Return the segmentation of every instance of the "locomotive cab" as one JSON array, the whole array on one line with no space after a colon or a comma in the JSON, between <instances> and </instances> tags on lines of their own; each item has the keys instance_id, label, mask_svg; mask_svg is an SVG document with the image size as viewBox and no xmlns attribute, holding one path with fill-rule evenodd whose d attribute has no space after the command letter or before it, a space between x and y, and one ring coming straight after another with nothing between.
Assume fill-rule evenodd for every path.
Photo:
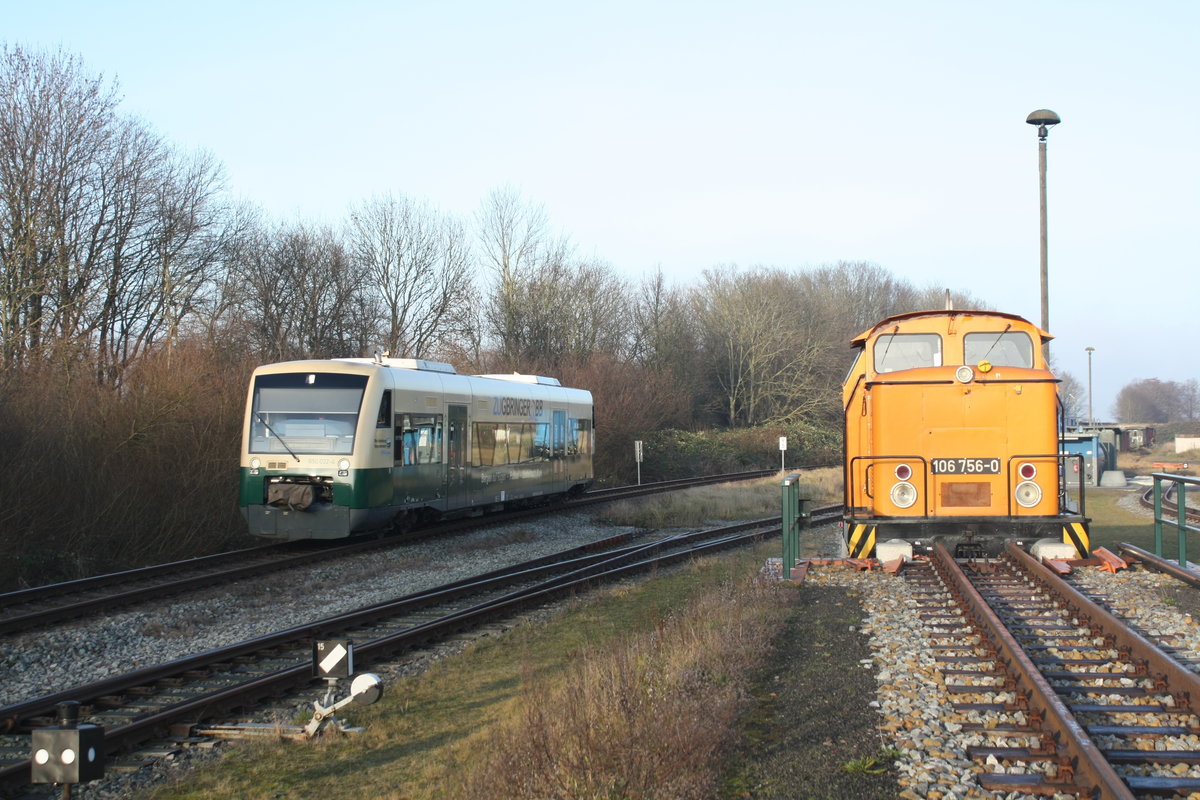
<instances>
[{"instance_id":1,"label":"locomotive cab","mask_svg":"<svg viewBox=\"0 0 1200 800\"><path fill-rule=\"evenodd\" d=\"M878 542L902 538L916 550L928 550L939 540L963 557L997 554L1010 539L1026 545L1047 537L1063 541L1082 557L1088 550L1086 520L1069 509L1059 444L1061 413L1055 376L1045 367L1041 345L1051 337L1021 317L991 312L946 311L913 313L892 317L852 340L858 355L843 387L845 423L845 521L849 554L860 557L872 555Z\"/></svg>"}]
</instances>

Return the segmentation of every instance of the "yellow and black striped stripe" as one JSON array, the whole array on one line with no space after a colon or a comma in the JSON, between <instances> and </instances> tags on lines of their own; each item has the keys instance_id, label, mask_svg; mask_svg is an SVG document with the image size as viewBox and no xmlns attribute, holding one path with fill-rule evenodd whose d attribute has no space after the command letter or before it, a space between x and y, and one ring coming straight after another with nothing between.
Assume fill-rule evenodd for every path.
<instances>
[{"instance_id":1,"label":"yellow and black striped stripe","mask_svg":"<svg viewBox=\"0 0 1200 800\"><path fill-rule=\"evenodd\" d=\"M863 524L852 524L848 541L848 553L850 558L866 558L871 557L874 551L876 540L876 530L874 526Z\"/></svg>"},{"instance_id":2,"label":"yellow and black striped stripe","mask_svg":"<svg viewBox=\"0 0 1200 800\"><path fill-rule=\"evenodd\" d=\"M1088 558L1090 554L1090 537L1086 524L1081 522L1071 522L1062 526L1062 541L1075 547L1079 558Z\"/></svg>"}]
</instances>

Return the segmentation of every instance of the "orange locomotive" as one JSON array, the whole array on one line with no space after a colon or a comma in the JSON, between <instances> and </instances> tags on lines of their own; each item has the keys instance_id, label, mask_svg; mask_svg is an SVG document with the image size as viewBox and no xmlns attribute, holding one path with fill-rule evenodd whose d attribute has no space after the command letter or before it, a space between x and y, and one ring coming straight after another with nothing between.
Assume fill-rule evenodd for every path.
<instances>
[{"instance_id":1,"label":"orange locomotive","mask_svg":"<svg viewBox=\"0 0 1200 800\"><path fill-rule=\"evenodd\" d=\"M1042 538L1069 544L1081 558L1090 551L1086 517L1069 509L1064 475L1071 474L1070 456L1060 454L1059 435L1063 418L1056 377L1047 369L1041 346L1052 337L1020 316L995 312L949 310L901 314L886 319L851 341L858 354L842 388L845 417L845 525L849 554L854 557L874 556L877 544L902 538L916 550L927 551L939 539L960 558L996 554L1010 539L1027 546Z\"/></svg>"}]
</instances>

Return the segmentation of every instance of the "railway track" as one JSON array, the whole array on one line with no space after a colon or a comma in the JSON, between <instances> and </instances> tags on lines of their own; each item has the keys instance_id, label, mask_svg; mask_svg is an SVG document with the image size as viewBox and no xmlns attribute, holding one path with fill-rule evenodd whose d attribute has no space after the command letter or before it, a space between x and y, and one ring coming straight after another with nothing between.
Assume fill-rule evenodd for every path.
<instances>
[{"instance_id":1,"label":"railway track","mask_svg":"<svg viewBox=\"0 0 1200 800\"><path fill-rule=\"evenodd\" d=\"M1171 499L1175 493L1175 485L1171 484L1164 493L1162 499L1162 511L1173 519L1178 512L1178 503ZM1140 503L1143 507L1154 510L1154 488L1152 487L1141 494ZM1193 507L1190 502L1185 510L1186 519L1190 523L1200 523L1200 509Z\"/></svg>"},{"instance_id":2,"label":"railway track","mask_svg":"<svg viewBox=\"0 0 1200 800\"><path fill-rule=\"evenodd\" d=\"M968 756L983 767L977 782L987 790L1048 795L1062 793L1091 798L1167 797L1200 791L1200 752L1195 748L1200 727L1200 677L1172 654L1012 544L999 560L958 563L940 546L929 563L909 565L905 574L922 599L918 613L928 626L933 647L955 709L976 744L968 748Z\"/></svg>"},{"instance_id":3,"label":"railway track","mask_svg":"<svg viewBox=\"0 0 1200 800\"><path fill-rule=\"evenodd\" d=\"M295 542L268 545L83 579L0 594L0 635L23 632L148 601L158 601L169 596L370 551L402 547L413 536L361 539L333 546L326 542ZM564 507L575 508L716 483L753 479L775 474L772 469L669 481L591 491ZM550 505L455 521L417 532L419 536L444 535L486 524L493 525L561 511L563 505Z\"/></svg>"},{"instance_id":4,"label":"railway track","mask_svg":"<svg viewBox=\"0 0 1200 800\"><path fill-rule=\"evenodd\" d=\"M312 641L347 636L354 639L356 665L379 663L462 632L605 581L614 580L724 548L742 546L779 533L778 517L670 537L652 543L635 545L614 541L589 545L300 626L252 640L0 708L0 787L18 787L28 781L29 731L52 723L55 705L68 699L83 703L83 719L105 727L105 748L110 752L125 751L174 731L187 733L198 723L216 719L312 684ZM840 506L815 510L815 522L836 520Z\"/></svg>"}]
</instances>

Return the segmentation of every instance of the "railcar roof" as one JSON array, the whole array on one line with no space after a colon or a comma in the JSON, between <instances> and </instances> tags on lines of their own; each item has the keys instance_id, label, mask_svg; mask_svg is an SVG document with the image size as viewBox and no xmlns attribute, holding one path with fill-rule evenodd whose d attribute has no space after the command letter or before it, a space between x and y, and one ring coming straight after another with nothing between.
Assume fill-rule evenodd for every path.
<instances>
[{"instance_id":1,"label":"railcar roof","mask_svg":"<svg viewBox=\"0 0 1200 800\"><path fill-rule=\"evenodd\" d=\"M888 317L877 323L871 328L855 337L851 341L851 347L864 347L867 339L882 328L904 321L920 318L931 317L987 317L1017 321L1032 326L1040 335L1043 343L1053 340L1053 336L1019 315L1003 312L984 310L952 309L950 310L932 310L909 312Z\"/></svg>"}]
</instances>

